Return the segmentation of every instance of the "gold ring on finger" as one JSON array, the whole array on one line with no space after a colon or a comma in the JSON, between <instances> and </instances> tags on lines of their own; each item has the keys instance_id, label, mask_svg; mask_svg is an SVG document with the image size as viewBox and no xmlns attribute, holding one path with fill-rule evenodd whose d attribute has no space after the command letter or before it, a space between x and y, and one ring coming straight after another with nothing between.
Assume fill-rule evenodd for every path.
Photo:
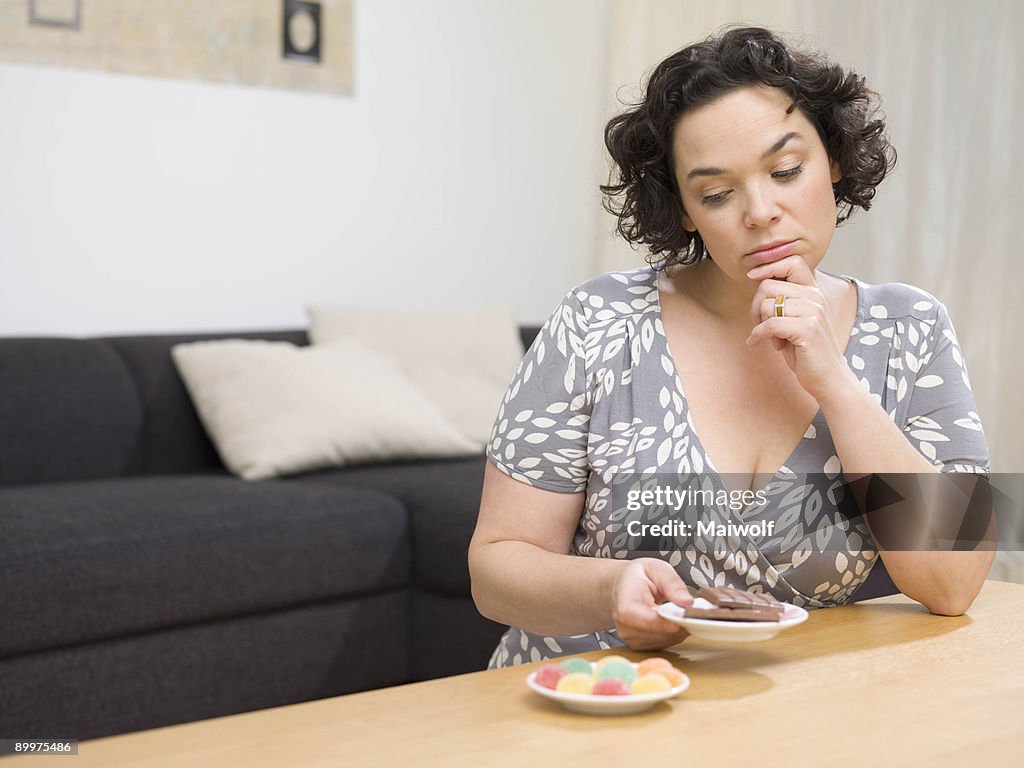
<instances>
[{"instance_id":1,"label":"gold ring on finger","mask_svg":"<svg viewBox=\"0 0 1024 768\"><path fill-rule=\"evenodd\" d=\"M786 298L782 295L778 295L775 300L774 309L776 317L785 317L785 308Z\"/></svg>"}]
</instances>

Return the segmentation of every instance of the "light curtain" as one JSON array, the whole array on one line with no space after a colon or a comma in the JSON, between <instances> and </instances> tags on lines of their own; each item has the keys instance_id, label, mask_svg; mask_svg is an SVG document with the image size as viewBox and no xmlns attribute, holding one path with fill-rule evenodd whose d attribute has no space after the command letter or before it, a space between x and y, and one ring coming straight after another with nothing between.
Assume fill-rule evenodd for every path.
<instances>
[{"instance_id":1,"label":"light curtain","mask_svg":"<svg viewBox=\"0 0 1024 768\"><path fill-rule=\"evenodd\" d=\"M641 79L665 56L729 23L761 24L830 54L833 59L860 72L881 95L891 137L900 157L896 171L880 186L872 210L858 213L838 230L822 268L871 282L906 282L932 292L947 305L963 348L996 472L1024 472L1024 389L1020 385L1024 347L1024 263L1021 234L1024 157L1018 136L1024 121L1022 55L1015 43L1024 37L1024 3L992 0L971 3L927 0L857 2L713 0L613 0L610 24L607 117L623 109L616 99L635 100ZM644 257L612 234L615 220L604 214L598 236L598 272L642 265Z\"/></svg>"}]
</instances>

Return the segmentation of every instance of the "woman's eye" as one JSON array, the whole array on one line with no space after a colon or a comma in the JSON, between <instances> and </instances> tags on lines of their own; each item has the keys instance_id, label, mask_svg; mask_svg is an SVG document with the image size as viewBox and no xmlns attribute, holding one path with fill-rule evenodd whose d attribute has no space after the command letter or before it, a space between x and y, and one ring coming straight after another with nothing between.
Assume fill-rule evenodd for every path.
<instances>
[{"instance_id":1,"label":"woman's eye","mask_svg":"<svg viewBox=\"0 0 1024 768\"><path fill-rule=\"evenodd\" d=\"M781 170L772 174L773 178L780 179L788 179L796 176L802 172L802 165L799 165L792 168Z\"/></svg>"},{"instance_id":2,"label":"woman's eye","mask_svg":"<svg viewBox=\"0 0 1024 768\"><path fill-rule=\"evenodd\" d=\"M723 202L728 194L728 191L723 191L712 195L702 196L701 201L702 205L712 205Z\"/></svg>"},{"instance_id":3,"label":"woman's eye","mask_svg":"<svg viewBox=\"0 0 1024 768\"><path fill-rule=\"evenodd\" d=\"M803 168L802 164L794 167L777 171L771 174L774 179L783 181L791 179L802 173ZM702 196L700 201L702 205L715 205L724 202L731 190L726 190L715 194Z\"/></svg>"}]
</instances>

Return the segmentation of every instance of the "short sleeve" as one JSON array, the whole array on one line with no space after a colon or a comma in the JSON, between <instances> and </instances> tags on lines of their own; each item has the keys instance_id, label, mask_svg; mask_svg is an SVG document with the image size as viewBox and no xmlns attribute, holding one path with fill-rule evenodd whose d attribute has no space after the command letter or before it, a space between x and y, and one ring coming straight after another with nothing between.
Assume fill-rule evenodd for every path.
<instances>
[{"instance_id":1,"label":"short sleeve","mask_svg":"<svg viewBox=\"0 0 1024 768\"><path fill-rule=\"evenodd\" d=\"M586 311L574 292L570 292L550 316L521 362L501 403L487 449L488 458L503 472L518 480L542 489L570 493L585 491L589 471L587 450L590 412L592 402L585 362L585 348L588 324Z\"/></svg>"},{"instance_id":2,"label":"short sleeve","mask_svg":"<svg viewBox=\"0 0 1024 768\"><path fill-rule=\"evenodd\" d=\"M904 354L905 365L916 372L903 431L919 451L943 472L961 472L987 474L989 470L989 454L965 364L951 320L945 307L936 301L936 318L928 334L921 334L918 347Z\"/></svg>"}]
</instances>

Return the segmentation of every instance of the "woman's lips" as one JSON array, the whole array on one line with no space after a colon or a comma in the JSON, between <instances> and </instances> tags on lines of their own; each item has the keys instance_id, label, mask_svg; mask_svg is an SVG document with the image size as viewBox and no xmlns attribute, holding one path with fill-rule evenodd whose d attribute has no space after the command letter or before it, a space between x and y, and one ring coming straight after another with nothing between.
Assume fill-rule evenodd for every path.
<instances>
[{"instance_id":1,"label":"woman's lips","mask_svg":"<svg viewBox=\"0 0 1024 768\"><path fill-rule=\"evenodd\" d=\"M797 240L790 241L749 253L748 256L755 264L759 265L774 262L793 254L796 250L797 246Z\"/></svg>"}]
</instances>

